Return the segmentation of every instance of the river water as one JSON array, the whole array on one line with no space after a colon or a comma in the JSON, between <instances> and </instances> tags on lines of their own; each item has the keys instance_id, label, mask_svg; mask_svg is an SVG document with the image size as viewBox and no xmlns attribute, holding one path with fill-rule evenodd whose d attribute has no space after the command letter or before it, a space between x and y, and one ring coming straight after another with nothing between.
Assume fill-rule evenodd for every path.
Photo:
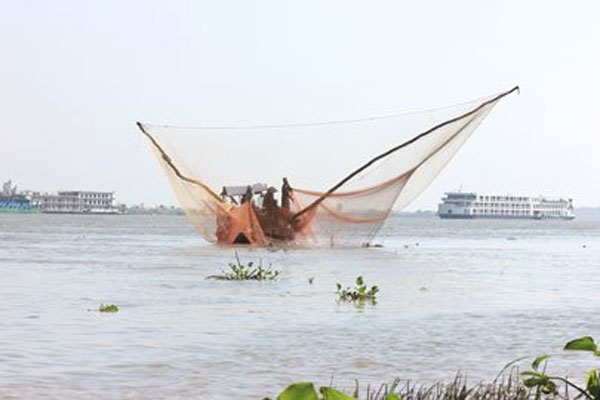
<instances>
[{"instance_id":1,"label":"river water","mask_svg":"<svg viewBox=\"0 0 600 400\"><path fill-rule=\"evenodd\" d=\"M557 354L549 365L555 372L578 376L598 361L583 353L562 353L562 345L571 338L589 334L600 338L600 219L578 217L575 221L450 221L427 217L393 216L379 238L384 248L288 250L237 249L242 262L260 261L282 272L277 282L224 282L204 279L224 269L235 258L234 250L205 244L182 216L72 216L43 215L0 215L0 398L164 398L255 399L275 395L292 381L313 381L319 385L331 382L341 388L351 387L355 379L376 385L397 377L425 382L453 377L459 370L467 374L471 382L493 378L506 363L523 355ZM335 283L350 284L358 274L379 287L378 303L361 308L336 302ZM100 303L118 303L120 312L106 315L96 311Z\"/></svg>"}]
</instances>

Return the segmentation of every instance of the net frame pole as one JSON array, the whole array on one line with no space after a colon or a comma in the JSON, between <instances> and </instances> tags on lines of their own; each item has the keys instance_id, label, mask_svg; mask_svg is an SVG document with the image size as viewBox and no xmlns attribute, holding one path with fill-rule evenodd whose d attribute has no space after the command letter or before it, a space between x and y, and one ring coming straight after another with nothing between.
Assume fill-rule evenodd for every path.
<instances>
[{"instance_id":1,"label":"net frame pole","mask_svg":"<svg viewBox=\"0 0 600 400\"><path fill-rule=\"evenodd\" d=\"M161 155L163 159L167 164L179 178L189 183L196 185L200 187L206 191L216 200L219 205L223 202L221 198L215 193L206 185L192 178L190 178L182 174L165 151L149 132L145 129L143 124L137 120L136 124L141 131L150 141L154 147L158 150Z\"/></svg>"},{"instance_id":2,"label":"net frame pole","mask_svg":"<svg viewBox=\"0 0 600 400\"><path fill-rule=\"evenodd\" d=\"M520 90L519 86L516 86L511 89L501 93L493 98L482 103L473 109L463 114L445 121L415 136L407 141L396 146L387 151L376 156L345 177L326 192L303 209L292 216L293 221L312 209L317 206L348 181L369 167L376 162L405 147L441 128L445 126L460 120L476 113L488 105L493 103L514 92Z\"/></svg>"}]
</instances>

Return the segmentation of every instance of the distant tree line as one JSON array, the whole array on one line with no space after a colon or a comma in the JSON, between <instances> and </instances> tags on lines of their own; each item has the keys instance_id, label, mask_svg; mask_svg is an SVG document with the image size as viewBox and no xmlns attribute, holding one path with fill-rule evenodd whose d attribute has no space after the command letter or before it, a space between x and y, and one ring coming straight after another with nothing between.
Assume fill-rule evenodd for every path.
<instances>
[{"instance_id":1,"label":"distant tree line","mask_svg":"<svg viewBox=\"0 0 600 400\"><path fill-rule=\"evenodd\" d=\"M158 206L148 206L143 203L139 203L141 204L129 205L124 206L123 210L124 214L137 215L184 215L184 212L182 208L174 206L156 205Z\"/></svg>"}]
</instances>

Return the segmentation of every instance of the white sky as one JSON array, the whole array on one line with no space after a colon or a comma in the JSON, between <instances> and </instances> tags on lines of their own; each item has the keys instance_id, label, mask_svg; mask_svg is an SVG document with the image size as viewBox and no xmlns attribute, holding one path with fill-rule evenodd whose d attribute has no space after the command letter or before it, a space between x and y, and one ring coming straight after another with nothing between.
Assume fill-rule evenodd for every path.
<instances>
[{"instance_id":1,"label":"white sky","mask_svg":"<svg viewBox=\"0 0 600 400\"><path fill-rule=\"evenodd\" d=\"M459 189L487 192L574 197L576 205L600 205L600 1L525 1L299 1L101 1L4 1L0 1L0 180L13 179L23 188L42 190L79 189L114 190L122 203L175 204L168 184L134 124L136 120L181 125L249 123L258 124L352 119L452 104L521 85L521 95L508 98L497 107L450 164L411 207L433 209L444 191Z\"/></svg>"}]
</instances>

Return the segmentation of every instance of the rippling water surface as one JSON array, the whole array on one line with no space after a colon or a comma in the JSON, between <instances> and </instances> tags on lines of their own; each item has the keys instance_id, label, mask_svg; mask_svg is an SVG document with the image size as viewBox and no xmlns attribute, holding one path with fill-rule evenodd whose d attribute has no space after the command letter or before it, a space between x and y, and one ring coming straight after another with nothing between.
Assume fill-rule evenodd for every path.
<instances>
[{"instance_id":1,"label":"rippling water surface","mask_svg":"<svg viewBox=\"0 0 600 400\"><path fill-rule=\"evenodd\" d=\"M384 248L356 249L238 250L242 261L260 260L283 272L277 283L206 281L206 276L220 272L234 257L233 250L206 245L192 230L183 216L96 216L0 215L0 398L159 398L258 399L278 392L292 381L307 380L326 385L332 378L338 387L350 387L355 379L376 385L397 377L425 382L452 377L459 370L467 373L471 381L492 378L508 361L524 355L559 353L552 363L556 371L578 376L595 362L584 354L563 354L560 350L566 340L588 333L600 337L600 219L580 218L574 221L444 221L429 217L392 217L381 238ZM381 288L377 305L360 308L335 302L335 282L350 284L358 274ZM120 312L109 315L91 311L103 303L118 303Z\"/></svg>"}]
</instances>

